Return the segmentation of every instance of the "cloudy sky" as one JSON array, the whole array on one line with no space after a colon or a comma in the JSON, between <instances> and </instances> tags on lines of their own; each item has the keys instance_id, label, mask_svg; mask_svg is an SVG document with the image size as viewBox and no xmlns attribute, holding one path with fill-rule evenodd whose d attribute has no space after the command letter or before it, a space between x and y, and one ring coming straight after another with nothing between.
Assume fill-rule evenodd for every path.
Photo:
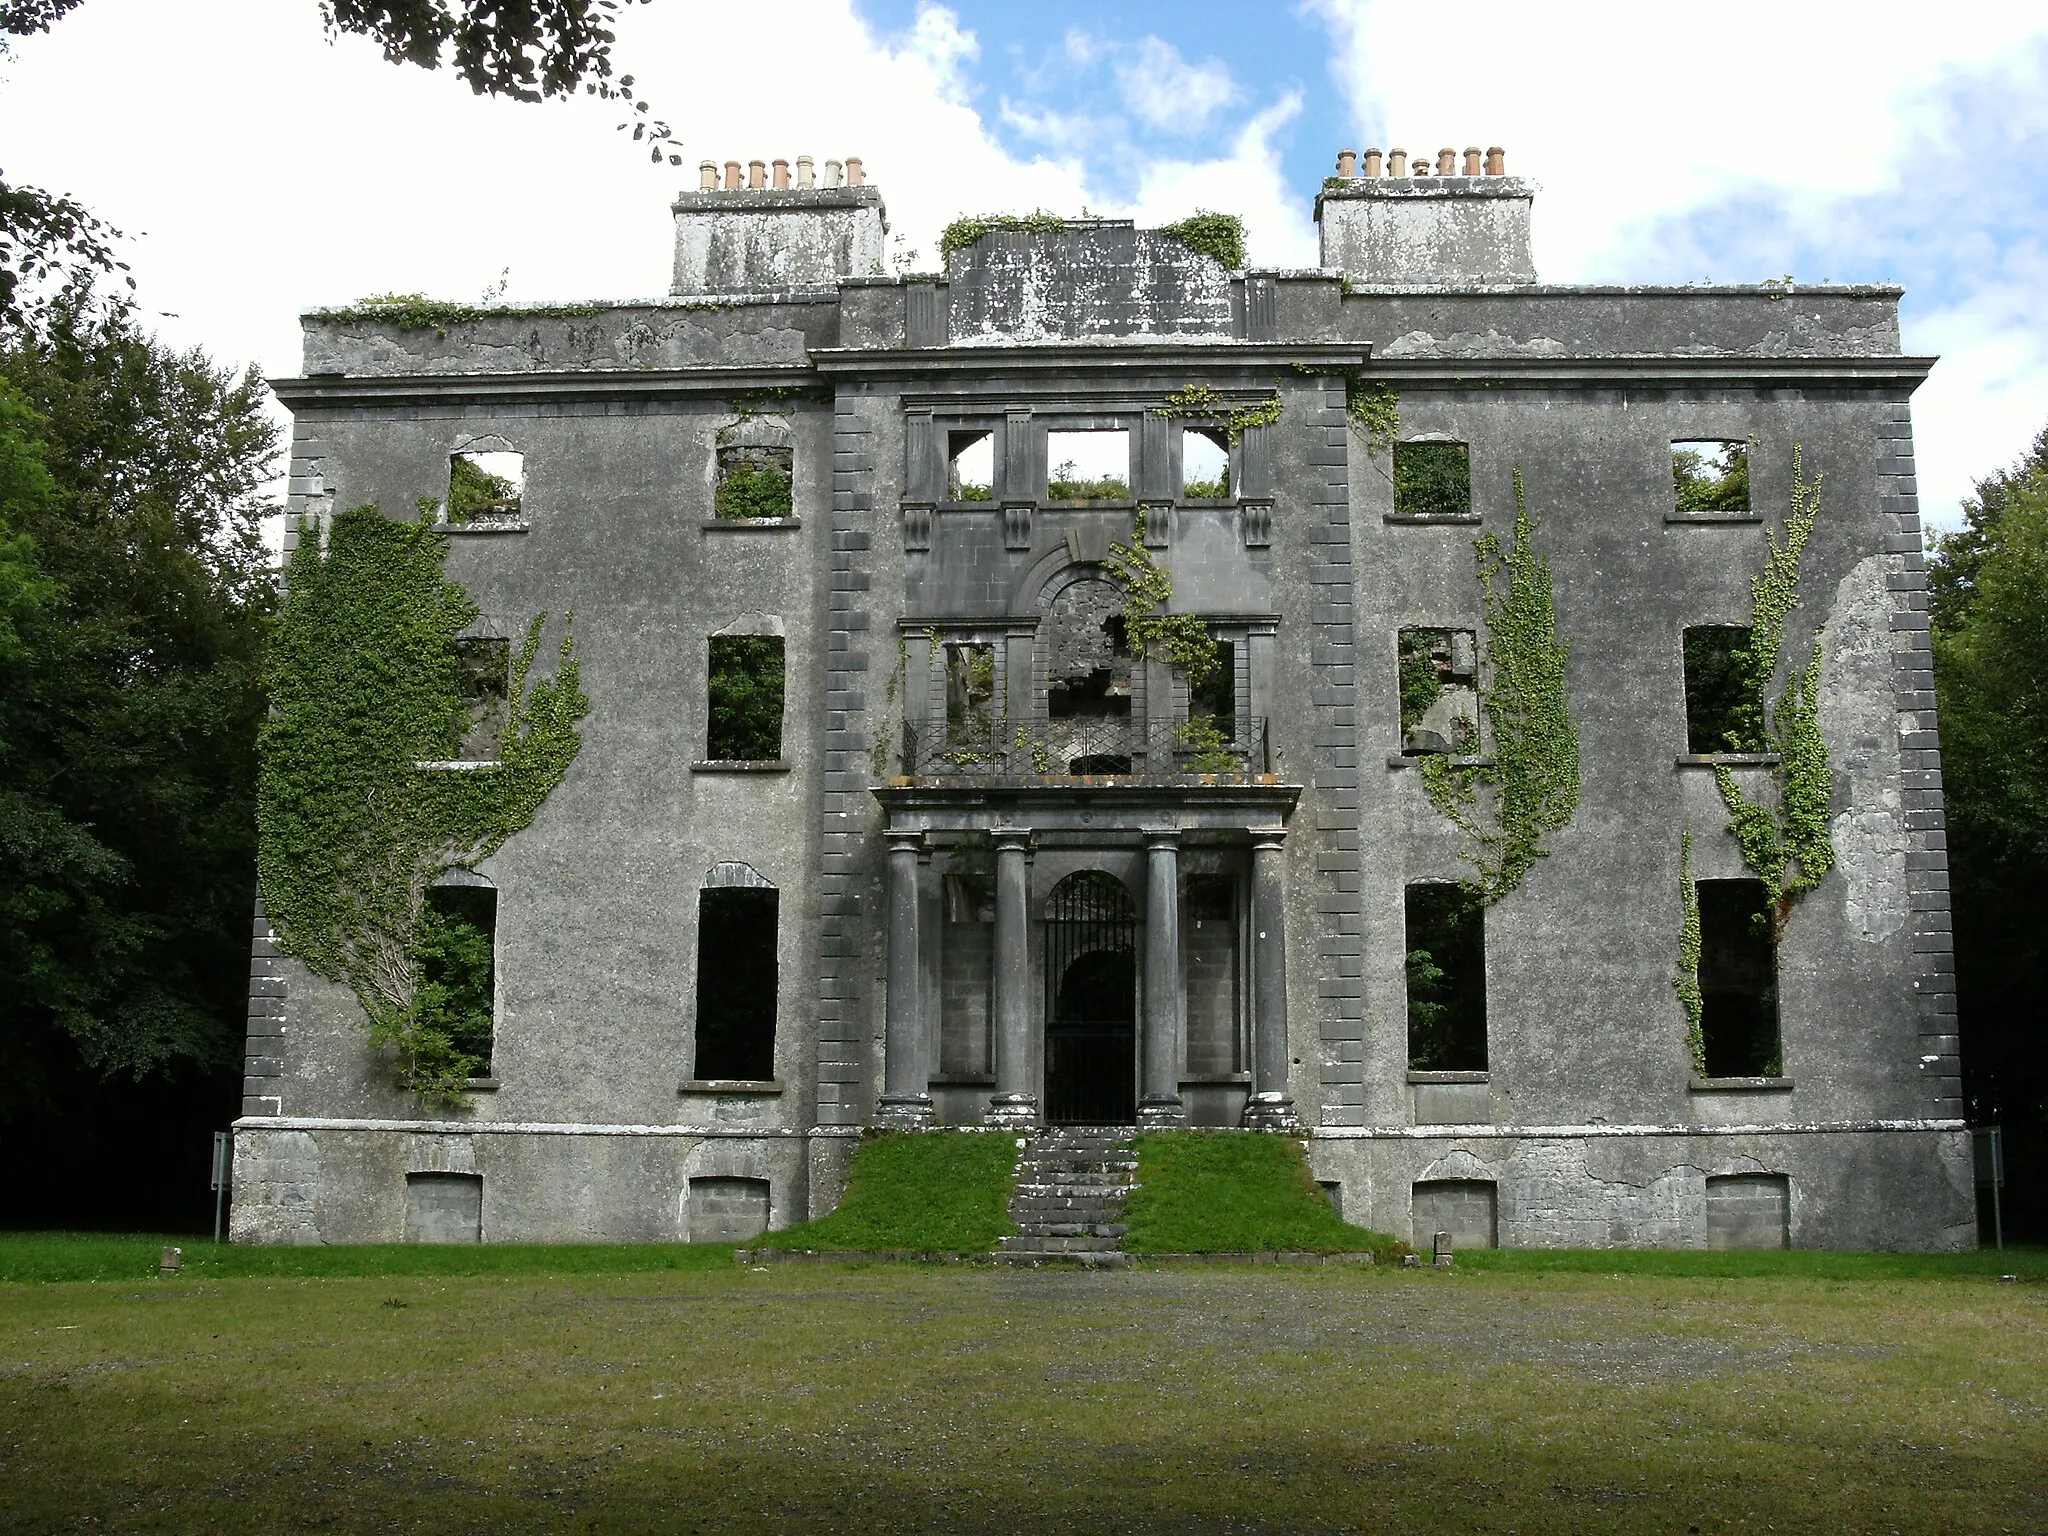
<instances>
[{"instance_id":1,"label":"cloudy sky","mask_svg":"<svg viewBox=\"0 0 2048 1536\"><path fill-rule=\"evenodd\" d=\"M1973 479L2017 457L2048 414L2048 9L2036 0L1950 0L1938 8L1879 0L1724 0L1712 7L1486 0L1422 10L1370 0L1081 4L1063 0L792 0L744 5L652 0L623 25L616 56L678 130L687 159L862 156L908 259L932 266L938 229L957 213L1047 208L1170 220L1202 206L1242 214L1258 264L1315 265L1312 192L1341 145L1505 145L1511 170L1537 180L1537 265L1545 282L1879 280L1905 283L1906 348L1944 359L1916 399L1924 511L1944 524ZM517 105L474 98L455 77L387 66L365 41L324 39L316 0L89 0L49 36L21 42L0 83L0 138L8 177L71 193L126 231L145 317L169 339L280 375L297 372L297 311L394 289L471 300L504 277L508 299L627 298L662 292L668 272L668 195L693 177L631 154L602 102Z\"/></svg>"}]
</instances>

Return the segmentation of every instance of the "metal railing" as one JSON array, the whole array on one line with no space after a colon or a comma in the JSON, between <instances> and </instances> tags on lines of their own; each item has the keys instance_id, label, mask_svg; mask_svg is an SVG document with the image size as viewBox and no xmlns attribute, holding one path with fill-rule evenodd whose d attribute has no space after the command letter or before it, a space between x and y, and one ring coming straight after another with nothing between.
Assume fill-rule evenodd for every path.
<instances>
[{"instance_id":1,"label":"metal railing","mask_svg":"<svg viewBox=\"0 0 2048 1536\"><path fill-rule=\"evenodd\" d=\"M1233 721L1210 718L1147 725L1114 716L1048 719L1014 727L999 718L948 724L903 725L902 761L904 773L921 778L1022 778L1242 776L1270 773L1267 721L1260 716Z\"/></svg>"}]
</instances>

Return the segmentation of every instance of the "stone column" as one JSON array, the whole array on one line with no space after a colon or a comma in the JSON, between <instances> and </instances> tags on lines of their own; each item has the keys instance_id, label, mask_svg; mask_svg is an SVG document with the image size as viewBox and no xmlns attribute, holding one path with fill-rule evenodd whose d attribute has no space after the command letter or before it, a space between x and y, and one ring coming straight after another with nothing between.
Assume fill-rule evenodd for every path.
<instances>
[{"instance_id":1,"label":"stone column","mask_svg":"<svg viewBox=\"0 0 2048 1536\"><path fill-rule=\"evenodd\" d=\"M1028 906L1030 830L1009 828L992 832L996 853L996 900L994 946L995 1090L986 1117L987 1123L1014 1126L1036 1125L1039 1109L1038 1086L1033 1073L1033 1013L1030 986Z\"/></svg>"},{"instance_id":2,"label":"stone column","mask_svg":"<svg viewBox=\"0 0 2048 1536\"><path fill-rule=\"evenodd\" d=\"M1144 1007L1139 1124L1152 1128L1185 1124L1186 1114L1178 1089L1183 1062L1182 1039L1183 1000L1179 927L1178 833L1166 832L1147 835L1147 920L1144 959Z\"/></svg>"},{"instance_id":3,"label":"stone column","mask_svg":"<svg viewBox=\"0 0 2048 1536\"><path fill-rule=\"evenodd\" d=\"M875 1112L877 1123L911 1129L931 1124L933 1116L926 1074L918 880L924 838L919 832L895 831L888 832L888 950L886 983L884 1092Z\"/></svg>"},{"instance_id":4,"label":"stone column","mask_svg":"<svg viewBox=\"0 0 2048 1536\"><path fill-rule=\"evenodd\" d=\"M1255 971L1252 1092L1242 1116L1246 1128L1293 1131L1299 1124L1289 1092L1290 1043L1288 1029L1284 907L1285 903L1284 830L1277 829L1253 832L1253 960Z\"/></svg>"}]
</instances>

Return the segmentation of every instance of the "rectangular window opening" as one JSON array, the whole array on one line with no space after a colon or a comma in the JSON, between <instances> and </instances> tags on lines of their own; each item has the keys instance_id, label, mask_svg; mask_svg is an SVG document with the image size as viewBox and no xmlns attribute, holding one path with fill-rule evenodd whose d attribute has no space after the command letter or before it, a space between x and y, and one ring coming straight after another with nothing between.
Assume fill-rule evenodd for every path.
<instances>
[{"instance_id":1,"label":"rectangular window opening","mask_svg":"<svg viewBox=\"0 0 2048 1536\"><path fill-rule=\"evenodd\" d=\"M466 1062L467 1077L487 1077L492 1072L497 891L485 885L434 886L427 893L415 931L414 952L417 974L415 1001L419 1026L443 1033Z\"/></svg>"},{"instance_id":2,"label":"rectangular window opening","mask_svg":"<svg viewBox=\"0 0 2048 1536\"><path fill-rule=\"evenodd\" d=\"M461 737L457 754L462 761L489 762L498 761L509 711L509 642L504 638L474 637L455 641L457 684L464 712L456 724Z\"/></svg>"},{"instance_id":3,"label":"rectangular window opening","mask_svg":"<svg viewBox=\"0 0 2048 1536\"><path fill-rule=\"evenodd\" d=\"M773 1078L778 984L777 934L779 893L770 887L713 887L700 891L694 1067L692 1075L699 1080L765 1081Z\"/></svg>"},{"instance_id":4,"label":"rectangular window opening","mask_svg":"<svg viewBox=\"0 0 2048 1536\"><path fill-rule=\"evenodd\" d=\"M713 761L774 761L781 757L785 683L784 642L781 636L712 636L709 643L707 757Z\"/></svg>"},{"instance_id":5,"label":"rectangular window opening","mask_svg":"<svg viewBox=\"0 0 2048 1536\"><path fill-rule=\"evenodd\" d=\"M1397 442L1394 446L1394 511L1397 516L1410 517L1468 516L1472 509L1468 445L1462 443L1432 442Z\"/></svg>"},{"instance_id":6,"label":"rectangular window opening","mask_svg":"<svg viewBox=\"0 0 2048 1536\"><path fill-rule=\"evenodd\" d=\"M1487 1071L1487 1050L1483 896L1477 888L1457 881L1410 884L1406 890L1406 980L1410 1069L1420 1071Z\"/></svg>"},{"instance_id":7,"label":"rectangular window opening","mask_svg":"<svg viewBox=\"0 0 2048 1536\"><path fill-rule=\"evenodd\" d=\"M1056 502L1121 502L1130 500L1130 433L1124 429L1074 431L1053 431L1047 433L1048 500Z\"/></svg>"},{"instance_id":8,"label":"rectangular window opening","mask_svg":"<svg viewBox=\"0 0 2048 1536\"><path fill-rule=\"evenodd\" d=\"M949 747L977 750L993 748L995 733L995 648L987 643L948 644L943 648L946 696L946 739Z\"/></svg>"},{"instance_id":9,"label":"rectangular window opening","mask_svg":"<svg viewBox=\"0 0 2048 1536\"><path fill-rule=\"evenodd\" d=\"M1706 1072L1709 1077L1774 1077L1782 1075L1774 913L1764 883L1753 879L1696 881L1701 933L1699 980L1703 1003L1702 1028Z\"/></svg>"},{"instance_id":10,"label":"rectangular window opening","mask_svg":"<svg viewBox=\"0 0 2048 1536\"><path fill-rule=\"evenodd\" d=\"M1240 935L1237 914L1237 880L1229 874L1190 874L1183 881L1182 955L1186 1020L1186 1071L1193 1077L1228 1075L1239 1070Z\"/></svg>"},{"instance_id":11,"label":"rectangular window opening","mask_svg":"<svg viewBox=\"0 0 2048 1536\"><path fill-rule=\"evenodd\" d=\"M721 520L753 521L790 518L793 510L793 449L787 446L731 444L717 448L717 481L714 496L714 515Z\"/></svg>"},{"instance_id":12,"label":"rectangular window opening","mask_svg":"<svg viewBox=\"0 0 2048 1536\"><path fill-rule=\"evenodd\" d=\"M1765 731L1763 679L1757 677L1750 659L1751 630L1743 626L1713 626L1688 627L1682 636L1688 753L1753 753L1767 750L1770 744Z\"/></svg>"},{"instance_id":13,"label":"rectangular window opening","mask_svg":"<svg viewBox=\"0 0 2048 1536\"><path fill-rule=\"evenodd\" d=\"M1401 750L1410 755L1437 753L1477 754L1480 743L1476 631L1420 628L1400 630L1398 637Z\"/></svg>"},{"instance_id":14,"label":"rectangular window opening","mask_svg":"<svg viewBox=\"0 0 2048 1536\"><path fill-rule=\"evenodd\" d=\"M1216 665L1203 679L1200 685L1189 690L1189 715L1191 720L1208 720L1225 733L1225 740L1234 738L1236 710L1236 644L1231 641L1215 641Z\"/></svg>"},{"instance_id":15,"label":"rectangular window opening","mask_svg":"<svg viewBox=\"0 0 2048 1536\"><path fill-rule=\"evenodd\" d=\"M1676 510L1681 514L1741 514L1750 511L1748 445L1740 440L1680 440L1672 443L1672 466Z\"/></svg>"},{"instance_id":16,"label":"rectangular window opening","mask_svg":"<svg viewBox=\"0 0 2048 1536\"><path fill-rule=\"evenodd\" d=\"M456 524L484 523L515 520L521 516L523 496L523 454L509 451L459 452L451 455L447 521Z\"/></svg>"},{"instance_id":17,"label":"rectangular window opening","mask_svg":"<svg viewBox=\"0 0 2048 1536\"><path fill-rule=\"evenodd\" d=\"M958 502L984 502L992 500L994 495L994 435L992 431L953 431L948 436L948 476L947 499Z\"/></svg>"},{"instance_id":18,"label":"rectangular window opening","mask_svg":"<svg viewBox=\"0 0 2048 1536\"><path fill-rule=\"evenodd\" d=\"M1219 431L1186 428L1182 433L1182 494L1186 499L1228 499L1232 494L1227 436Z\"/></svg>"}]
</instances>

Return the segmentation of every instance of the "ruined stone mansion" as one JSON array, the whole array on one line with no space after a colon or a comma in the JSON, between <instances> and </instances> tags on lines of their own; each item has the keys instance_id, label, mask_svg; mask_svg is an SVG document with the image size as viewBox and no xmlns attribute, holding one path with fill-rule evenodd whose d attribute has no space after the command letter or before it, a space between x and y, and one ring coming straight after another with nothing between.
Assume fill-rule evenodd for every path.
<instances>
[{"instance_id":1,"label":"ruined stone mansion","mask_svg":"<svg viewBox=\"0 0 2048 1536\"><path fill-rule=\"evenodd\" d=\"M1319 268L1248 265L1211 219L1157 231L1115 219L983 219L949 231L943 273L887 274L884 201L857 161L710 165L676 202L673 283L665 299L409 316L368 306L305 315L303 376L273 382L294 416L289 542L314 541L352 507L440 518L447 574L476 600L475 645L571 626L589 706L576 759L523 831L433 887L489 934L488 1032L461 1106L432 1107L397 1085L353 992L283 952L259 910L232 1220L243 1242L737 1238L830 1211L864 1128L1084 1123L1294 1130L1347 1221L1466 1244L1952 1248L1975 1243L1974 1189L1960 1105L1939 771L1909 401L1933 360L1901 354L1897 287L1784 285L1613 287L1539 284L1530 250L1533 188L1495 152L1429 157L1345 153L1318 193ZM1764 580L1811 485L1820 486L1767 705L1819 654L1813 716L1825 754L1818 884L1784 900L1730 831L1729 793L1777 813L1813 756L1763 734L1745 662ZM1502 705L1522 635L1492 605L1509 577L1479 541L1546 563L1566 710L1547 724L1552 819L1514 879L1474 880L1512 839L1505 782L1527 749ZM464 750L419 772L491 771L488 687Z\"/></svg>"}]
</instances>

